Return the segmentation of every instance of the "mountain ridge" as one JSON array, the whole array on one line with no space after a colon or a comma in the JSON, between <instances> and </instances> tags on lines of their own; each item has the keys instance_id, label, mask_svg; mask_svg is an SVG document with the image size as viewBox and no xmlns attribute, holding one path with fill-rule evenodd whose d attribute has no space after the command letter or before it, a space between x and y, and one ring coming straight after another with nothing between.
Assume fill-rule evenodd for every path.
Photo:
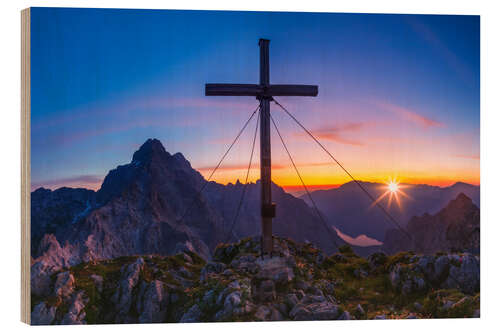
<instances>
[{"instance_id":1,"label":"mountain ridge","mask_svg":"<svg viewBox=\"0 0 500 333\"><path fill-rule=\"evenodd\" d=\"M311 195L317 206L325 215L330 224L353 237L364 234L371 238L383 240L386 231L396 227L379 208L374 207L372 201L358 186L355 182L348 182L335 189L312 191ZM464 193L472 199L475 204L479 206L480 196L480 186L459 182L446 187L423 184L412 185L408 184L401 184L400 190L405 194L398 194L401 204L401 209L394 199L389 207L389 196L384 197L380 203L403 228L413 216L420 215L427 212L434 214L444 207L460 193ZM368 182L360 182L374 198L378 198L387 191L387 184ZM306 194L300 197L310 204Z\"/></svg>"}]
</instances>

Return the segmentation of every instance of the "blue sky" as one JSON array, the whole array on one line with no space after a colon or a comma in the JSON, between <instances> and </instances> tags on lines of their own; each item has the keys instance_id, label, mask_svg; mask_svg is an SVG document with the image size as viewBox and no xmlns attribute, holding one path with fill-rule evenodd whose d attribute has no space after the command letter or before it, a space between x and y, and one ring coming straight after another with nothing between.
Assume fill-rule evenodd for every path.
<instances>
[{"instance_id":1,"label":"blue sky","mask_svg":"<svg viewBox=\"0 0 500 333\"><path fill-rule=\"evenodd\" d=\"M238 130L257 104L255 99L247 97L204 97L204 84L208 82L258 83L258 38L270 38L271 83L319 84L319 96L315 98L280 98L281 102L295 114L361 179L380 181L397 175L402 181L447 184L458 180L479 183L479 16L338 14L199 11L128 10L33 8L31 28L32 76L32 187L84 186L97 189L108 170L129 162L133 153L148 137L160 138L169 153L182 152L204 176L215 165ZM346 180L339 170L326 165L326 160L278 110L273 110L309 183L317 185L342 183ZM226 182L243 178L250 148L251 131L247 132L215 180ZM275 136L272 144L275 181L281 185L292 186L297 183ZM252 171L253 179L259 176L256 169Z\"/></svg>"}]
</instances>

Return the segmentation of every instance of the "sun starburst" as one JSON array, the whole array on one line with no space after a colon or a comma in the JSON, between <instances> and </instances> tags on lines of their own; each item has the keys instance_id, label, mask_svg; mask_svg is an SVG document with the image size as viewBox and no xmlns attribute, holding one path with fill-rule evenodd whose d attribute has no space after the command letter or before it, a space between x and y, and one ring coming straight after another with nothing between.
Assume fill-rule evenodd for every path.
<instances>
[{"instance_id":1,"label":"sun starburst","mask_svg":"<svg viewBox=\"0 0 500 333\"><path fill-rule=\"evenodd\" d=\"M370 207L377 205L383 199L388 196L387 205L388 209L391 205L393 200L395 201L400 209L402 208L401 203L400 195L407 198L410 198L402 189L408 186L406 185L400 184L400 182L395 179L390 179L383 187L385 190L372 204Z\"/></svg>"}]
</instances>

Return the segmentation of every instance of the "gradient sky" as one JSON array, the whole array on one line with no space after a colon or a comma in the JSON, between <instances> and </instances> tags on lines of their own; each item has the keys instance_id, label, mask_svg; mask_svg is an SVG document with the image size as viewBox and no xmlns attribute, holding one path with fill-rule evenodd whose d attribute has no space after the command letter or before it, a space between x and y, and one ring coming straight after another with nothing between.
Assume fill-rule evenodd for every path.
<instances>
[{"instance_id":1,"label":"gradient sky","mask_svg":"<svg viewBox=\"0 0 500 333\"><path fill-rule=\"evenodd\" d=\"M31 117L32 187L82 186L97 189L109 169L130 162L133 153L147 138L159 138L170 153L180 152L206 177L258 103L253 97L204 97L204 83L258 83L258 38L270 38L271 83L319 84L319 97L284 97L277 99L307 126L351 172L356 178L371 181L385 181L394 177L403 182L448 185L458 181L479 184L479 112L480 108L479 49L479 16L338 14L199 11L122 10L33 8L31 18ZM318 187L344 183L350 179L276 107L272 106L272 112L307 183ZM253 121L214 179L224 184L245 178L255 121ZM273 180L280 185L293 187L299 183L277 136L272 134ZM259 175L257 150L251 175L253 182Z\"/></svg>"}]
</instances>

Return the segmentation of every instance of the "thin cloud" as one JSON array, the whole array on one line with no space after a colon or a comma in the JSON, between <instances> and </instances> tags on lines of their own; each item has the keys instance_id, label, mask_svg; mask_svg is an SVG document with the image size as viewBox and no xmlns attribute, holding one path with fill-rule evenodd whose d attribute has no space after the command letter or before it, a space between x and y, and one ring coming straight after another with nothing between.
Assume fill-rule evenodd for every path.
<instances>
[{"instance_id":1,"label":"thin cloud","mask_svg":"<svg viewBox=\"0 0 500 333\"><path fill-rule=\"evenodd\" d=\"M476 83L478 77L473 72L438 36L429 26L423 23L416 18L408 16L406 19L411 28L425 40L431 44L441 55L451 69L455 71L462 80L470 86L472 82Z\"/></svg>"},{"instance_id":2,"label":"thin cloud","mask_svg":"<svg viewBox=\"0 0 500 333\"><path fill-rule=\"evenodd\" d=\"M420 126L424 128L439 127L444 127L445 125L441 122L437 121L421 115L414 111L410 109L400 106L386 102L381 102L379 101L374 103L379 107L395 114L401 118Z\"/></svg>"},{"instance_id":3,"label":"thin cloud","mask_svg":"<svg viewBox=\"0 0 500 333\"><path fill-rule=\"evenodd\" d=\"M173 121L169 119L154 117L155 116L145 114L142 118L131 119L117 123L107 123L99 124L99 126L81 130L70 133L54 133L54 135L47 138L47 143L50 145L68 145L83 141L90 138L94 138L105 135L116 133L124 132L135 129L153 127L173 127L180 126L187 127L200 125L201 121L193 116L186 116Z\"/></svg>"},{"instance_id":4,"label":"thin cloud","mask_svg":"<svg viewBox=\"0 0 500 333\"><path fill-rule=\"evenodd\" d=\"M247 170L248 166L248 164L232 164L234 165L220 166L217 171L234 171ZM212 166L195 167L195 169L199 171L200 172L209 172L213 171L216 166L214 165ZM286 169L287 167L288 166L277 164L273 164L271 169ZM258 169L260 165L256 164L252 164L251 169Z\"/></svg>"},{"instance_id":5,"label":"thin cloud","mask_svg":"<svg viewBox=\"0 0 500 333\"><path fill-rule=\"evenodd\" d=\"M43 120L33 122L32 129L51 128L49 127L62 126L79 121L91 120L102 116L112 117L116 115L132 115L136 114L138 110L147 115L147 110L161 110L165 111L173 109L181 110L190 109L203 109L222 110L226 113L233 114L239 114L245 111L251 112L258 104L257 102L227 101L216 98L160 98L155 96L153 97L144 97L129 99L124 99L116 103L109 104L103 103L95 103L71 109L65 110L56 116L48 117Z\"/></svg>"},{"instance_id":6,"label":"thin cloud","mask_svg":"<svg viewBox=\"0 0 500 333\"><path fill-rule=\"evenodd\" d=\"M311 131L312 134L319 139L336 142L338 143L355 146L364 146L365 144L358 140L346 138L342 133L349 132L353 133L359 132L363 129L372 124L367 122L351 122L349 123L341 124L336 126L319 128ZM302 136L305 134L301 133L300 135Z\"/></svg>"},{"instance_id":7,"label":"thin cloud","mask_svg":"<svg viewBox=\"0 0 500 333\"><path fill-rule=\"evenodd\" d=\"M479 160L480 158L479 154L454 154L456 155L452 155L455 157L469 159Z\"/></svg>"},{"instance_id":8,"label":"thin cloud","mask_svg":"<svg viewBox=\"0 0 500 333\"><path fill-rule=\"evenodd\" d=\"M99 188L102 183L104 177L97 175L80 175L78 176L70 177L34 182L31 183L31 191L35 190L41 187L51 189L53 190L59 188L63 187L84 188L95 190Z\"/></svg>"},{"instance_id":9,"label":"thin cloud","mask_svg":"<svg viewBox=\"0 0 500 333\"><path fill-rule=\"evenodd\" d=\"M356 140L352 140L345 138L344 138L337 134L333 133L313 132L313 135L317 137L316 138L339 143L348 145L357 146L364 146L364 143L361 142Z\"/></svg>"},{"instance_id":10,"label":"thin cloud","mask_svg":"<svg viewBox=\"0 0 500 333\"><path fill-rule=\"evenodd\" d=\"M218 169L218 171L230 171L228 172L234 171L247 170L249 164L233 164L231 165L225 165L227 166L221 165ZM296 167L312 167L331 166L333 162L315 162L311 163L296 163ZM290 164L286 164L272 163L272 170L280 170L291 169L294 167ZM210 166L194 167L197 171L202 172L211 172L215 167L215 165ZM257 163L251 165L252 170L261 168L259 167L261 166Z\"/></svg>"}]
</instances>

